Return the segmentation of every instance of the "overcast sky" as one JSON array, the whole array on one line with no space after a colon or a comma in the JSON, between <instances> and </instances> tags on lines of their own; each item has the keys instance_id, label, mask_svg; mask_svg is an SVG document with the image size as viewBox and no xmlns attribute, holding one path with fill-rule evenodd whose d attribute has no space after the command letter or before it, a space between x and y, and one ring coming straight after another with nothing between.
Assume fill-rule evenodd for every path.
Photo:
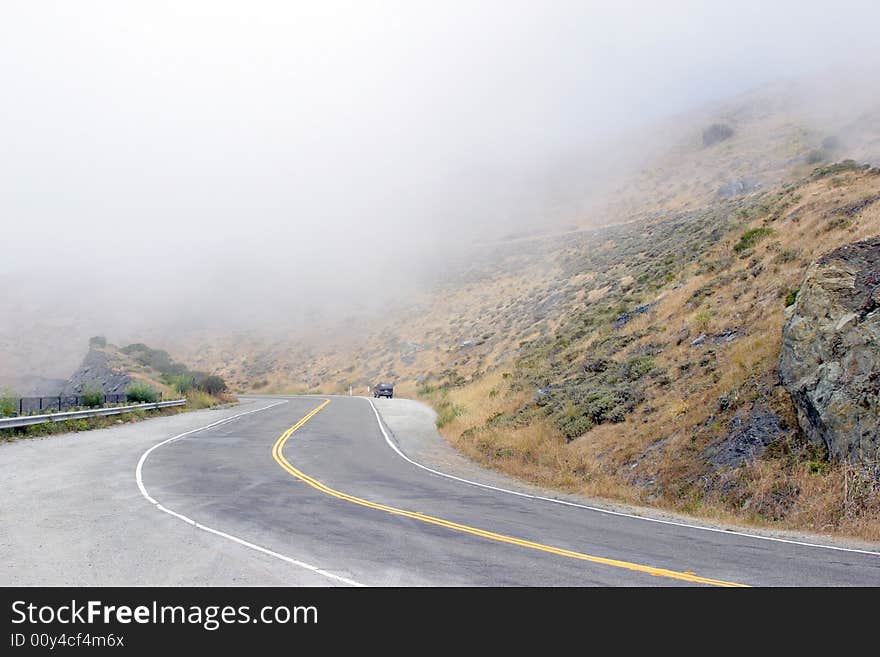
<instances>
[{"instance_id":1,"label":"overcast sky","mask_svg":"<svg viewBox=\"0 0 880 657\"><path fill-rule=\"evenodd\" d=\"M591 144L665 116L780 78L878 61L878 2L535 2L375 2L295 1L53 2L4 0L0 6L0 205L3 245L0 275L37 271L66 282L107 280L153 288L173 283L182 292L121 302L113 312L149 323L162 308L181 314L205 312L249 296L254 312L277 297L288 306L300 297L333 297L354 304L380 270L403 271L436 255L436 246L539 216L545 199L534 185L561 157L590 151Z\"/></svg>"}]
</instances>

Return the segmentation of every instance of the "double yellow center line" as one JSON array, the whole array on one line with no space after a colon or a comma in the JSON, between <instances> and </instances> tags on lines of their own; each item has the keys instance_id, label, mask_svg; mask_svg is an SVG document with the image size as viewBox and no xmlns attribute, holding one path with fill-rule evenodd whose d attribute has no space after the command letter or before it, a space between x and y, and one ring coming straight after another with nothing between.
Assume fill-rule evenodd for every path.
<instances>
[{"instance_id":1,"label":"double yellow center line","mask_svg":"<svg viewBox=\"0 0 880 657\"><path fill-rule=\"evenodd\" d=\"M703 584L726 587L741 587L747 585L702 577L689 572L682 572L586 554L500 534L455 522L374 502L335 490L299 470L288 461L283 453L284 446L292 435L329 404L331 399L325 400L282 434L275 443L272 450L273 457L280 466L290 474L318 491L347 502L393 515L400 516L495 541L505 543L556 555L604 565L697 584Z\"/></svg>"}]
</instances>

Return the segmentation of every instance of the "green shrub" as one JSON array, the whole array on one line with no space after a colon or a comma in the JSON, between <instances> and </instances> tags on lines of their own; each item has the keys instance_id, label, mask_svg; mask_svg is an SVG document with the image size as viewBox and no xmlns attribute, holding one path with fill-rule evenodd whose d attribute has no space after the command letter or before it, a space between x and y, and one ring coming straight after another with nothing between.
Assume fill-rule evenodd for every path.
<instances>
[{"instance_id":1,"label":"green shrub","mask_svg":"<svg viewBox=\"0 0 880 657\"><path fill-rule=\"evenodd\" d=\"M224 392L227 388L225 381L220 376L214 375L209 375L198 381L197 385L198 389L212 395L216 395Z\"/></svg>"},{"instance_id":2,"label":"green shrub","mask_svg":"<svg viewBox=\"0 0 880 657\"><path fill-rule=\"evenodd\" d=\"M103 348L107 346L107 339L103 336L95 336L90 338L89 342L89 346L92 347Z\"/></svg>"},{"instance_id":3,"label":"green shrub","mask_svg":"<svg viewBox=\"0 0 880 657\"><path fill-rule=\"evenodd\" d=\"M59 423L57 427L58 432L70 432L85 431L92 428L91 424L88 419L84 418L81 419L69 420Z\"/></svg>"},{"instance_id":4,"label":"green shrub","mask_svg":"<svg viewBox=\"0 0 880 657\"><path fill-rule=\"evenodd\" d=\"M704 310L696 314L694 318L696 329L701 333L706 333L708 330L714 313L710 310Z\"/></svg>"},{"instance_id":5,"label":"green shrub","mask_svg":"<svg viewBox=\"0 0 880 657\"><path fill-rule=\"evenodd\" d=\"M576 416L564 416L561 420L557 421L557 426L569 441L581 436L593 428L595 424L591 418L587 415L580 415Z\"/></svg>"},{"instance_id":6,"label":"green shrub","mask_svg":"<svg viewBox=\"0 0 880 657\"><path fill-rule=\"evenodd\" d=\"M649 365L652 369L654 365L650 357L638 356L623 364L606 381L596 377L591 381L556 391L554 396L543 407L546 413L568 440L572 440L591 430L594 426L609 422L615 423L624 421L643 398L643 393L625 380L629 376L636 376Z\"/></svg>"},{"instance_id":7,"label":"green shrub","mask_svg":"<svg viewBox=\"0 0 880 657\"><path fill-rule=\"evenodd\" d=\"M129 402L142 403L156 403L159 399L159 394L153 387L145 383L135 382L126 387L126 397Z\"/></svg>"},{"instance_id":8,"label":"green shrub","mask_svg":"<svg viewBox=\"0 0 880 657\"><path fill-rule=\"evenodd\" d=\"M438 428L442 428L464 413L464 409L460 406L450 401L445 397L436 405L437 416L436 425Z\"/></svg>"},{"instance_id":9,"label":"green shrub","mask_svg":"<svg viewBox=\"0 0 880 657\"><path fill-rule=\"evenodd\" d=\"M777 254L772 261L776 264L784 264L796 260L799 254L797 250L793 249L784 249Z\"/></svg>"},{"instance_id":10,"label":"green shrub","mask_svg":"<svg viewBox=\"0 0 880 657\"><path fill-rule=\"evenodd\" d=\"M195 384L194 377L187 374L166 374L162 376L162 380L168 385L175 389L180 395L185 395L194 388Z\"/></svg>"},{"instance_id":11,"label":"green shrub","mask_svg":"<svg viewBox=\"0 0 880 657\"><path fill-rule=\"evenodd\" d=\"M818 459L813 459L807 462L807 467L810 473L816 475L824 475L830 466L829 462Z\"/></svg>"},{"instance_id":12,"label":"green shrub","mask_svg":"<svg viewBox=\"0 0 880 657\"><path fill-rule=\"evenodd\" d=\"M817 179L829 176L852 171L862 171L870 169L870 164L861 164L851 159L848 159L823 167L816 168L811 175L812 179Z\"/></svg>"},{"instance_id":13,"label":"green shrub","mask_svg":"<svg viewBox=\"0 0 880 657\"><path fill-rule=\"evenodd\" d=\"M102 406L104 402L104 394L103 390L94 386L85 386L82 391L82 404L87 407L92 408Z\"/></svg>"},{"instance_id":14,"label":"green shrub","mask_svg":"<svg viewBox=\"0 0 880 657\"><path fill-rule=\"evenodd\" d=\"M758 243L773 233L773 229L766 227L759 227L745 231L733 248L738 254L753 248Z\"/></svg>"},{"instance_id":15,"label":"green shrub","mask_svg":"<svg viewBox=\"0 0 880 657\"><path fill-rule=\"evenodd\" d=\"M826 224L825 228L825 232L830 232L834 230L844 229L848 228L852 225L852 221L844 216L840 216L832 219Z\"/></svg>"},{"instance_id":16,"label":"green shrub","mask_svg":"<svg viewBox=\"0 0 880 657\"><path fill-rule=\"evenodd\" d=\"M622 375L630 381L636 381L640 379L655 368L655 361L653 357L644 355L642 356L634 356L625 361L621 369Z\"/></svg>"},{"instance_id":17,"label":"green shrub","mask_svg":"<svg viewBox=\"0 0 880 657\"><path fill-rule=\"evenodd\" d=\"M162 374L175 375L188 373L188 368L184 365L173 360L169 354L165 351L151 348L142 343L135 343L124 347L119 350L124 353L133 357L144 366L153 368Z\"/></svg>"},{"instance_id":18,"label":"green shrub","mask_svg":"<svg viewBox=\"0 0 880 657\"><path fill-rule=\"evenodd\" d=\"M445 389L462 387L467 384L467 379L455 370L448 370L444 373L447 379L440 386Z\"/></svg>"},{"instance_id":19,"label":"green shrub","mask_svg":"<svg viewBox=\"0 0 880 657\"><path fill-rule=\"evenodd\" d=\"M734 134L734 130L728 125L719 123L715 123L703 130L702 137L704 146L707 147L714 145L714 144L729 138Z\"/></svg>"},{"instance_id":20,"label":"green shrub","mask_svg":"<svg viewBox=\"0 0 880 657\"><path fill-rule=\"evenodd\" d=\"M486 427L498 427L510 425L514 422L516 418L515 414L499 412L491 416L486 422ZM474 428L472 428L467 431L471 431Z\"/></svg>"},{"instance_id":21,"label":"green shrub","mask_svg":"<svg viewBox=\"0 0 880 657\"><path fill-rule=\"evenodd\" d=\"M799 289L795 289L788 292L785 297L784 301L785 303L785 307L788 307L794 304L797 298L798 292L799 294Z\"/></svg>"},{"instance_id":22,"label":"green shrub","mask_svg":"<svg viewBox=\"0 0 880 657\"><path fill-rule=\"evenodd\" d=\"M0 396L0 417L9 417L15 414L18 410L18 399L16 395L10 391L4 391Z\"/></svg>"},{"instance_id":23,"label":"green shrub","mask_svg":"<svg viewBox=\"0 0 880 657\"><path fill-rule=\"evenodd\" d=\"M607 421L617 422L622 421L629 410L626 406L629 398L626 388L600 389L589 395L586 400L586 413L594 422L600 424Z\"/></svg>"}]
</instances>

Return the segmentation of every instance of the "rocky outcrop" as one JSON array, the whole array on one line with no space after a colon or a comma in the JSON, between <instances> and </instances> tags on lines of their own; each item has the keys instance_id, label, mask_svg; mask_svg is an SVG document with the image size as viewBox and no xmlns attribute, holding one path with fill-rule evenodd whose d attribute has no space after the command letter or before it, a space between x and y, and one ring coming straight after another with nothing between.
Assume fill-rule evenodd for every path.
<instances>
[{"instance_id":1,"label":"rocky outcrop","mask_svg":"<svg viewBox=\"0 0 880 657\"><path fill-rule=\"evenodd\" d=\"M880 236L870 239L841 247L825 255L811 265L784 327L780 367L781 381L793 398L802 430L810 440L826 445L831 456L872 462L877 460L880 447Z\"/></svg>"},{"instance_id":2,"label":"rocky outcrop","mask_svg":"<svg viewBox=\"0 0 880 657\"><path fill-rule=\"evenodd\" d=\"M755 405L747 415L738 413L730 420L725 438L705 451L713 466L734 468L760 456L771 442L784 434L779 417L766 407L761 405Z\"/></svg>"},{"instance_id":3,"label":"rocky outcrop","mask_svg":"<svg viewBox=\"0 0 880 657\"><path fill-rule=\"evenodd\" d=\"M123 368L119 366L107 352L101 349L91 348L80 367L71 377L65 386L62 394L69 395L75 395L82 394L84 388L93 388L101 390L106 394L122 394L133 379Z\"/></svg>"}]
</instances>

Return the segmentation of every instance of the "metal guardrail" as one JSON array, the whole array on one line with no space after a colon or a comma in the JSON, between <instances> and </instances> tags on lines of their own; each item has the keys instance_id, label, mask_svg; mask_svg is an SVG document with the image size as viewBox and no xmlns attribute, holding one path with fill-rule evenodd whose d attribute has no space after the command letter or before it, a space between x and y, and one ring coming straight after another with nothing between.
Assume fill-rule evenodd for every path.
<instances>
[{"instance_id":1,"label":"metal guardrail","mask_svg":"<svg viewBox=\"0 0 880 657\"><path fill-rule=\"evenodd\" d=\"M21 416L34 413L45 414L70 410L74 408L86 406L86 395L55 395L51 396L23 397L17 399L4 399L7 403L12 402L13 409L17 409L17 415ZM115 404L128 402L127 395L123 394L104 394L101 405ZM161 393L158 401L162 401Z\"/></svg>"},{"instance_id":2,"label":"metal guardrail","mask_svg":"<svg viewBox=\"0 0 880 657\"><path fill-rule=\"evenodd\" d=\"M186 399L181 399L151 403L143 403L125 406L102 408L38 415L21 416L6 418L0 418L0 429L20 427L46 423L100 416L107 416L120 414L137 410L151 410L186 405Z\"/></svg>"}]
</instances>

